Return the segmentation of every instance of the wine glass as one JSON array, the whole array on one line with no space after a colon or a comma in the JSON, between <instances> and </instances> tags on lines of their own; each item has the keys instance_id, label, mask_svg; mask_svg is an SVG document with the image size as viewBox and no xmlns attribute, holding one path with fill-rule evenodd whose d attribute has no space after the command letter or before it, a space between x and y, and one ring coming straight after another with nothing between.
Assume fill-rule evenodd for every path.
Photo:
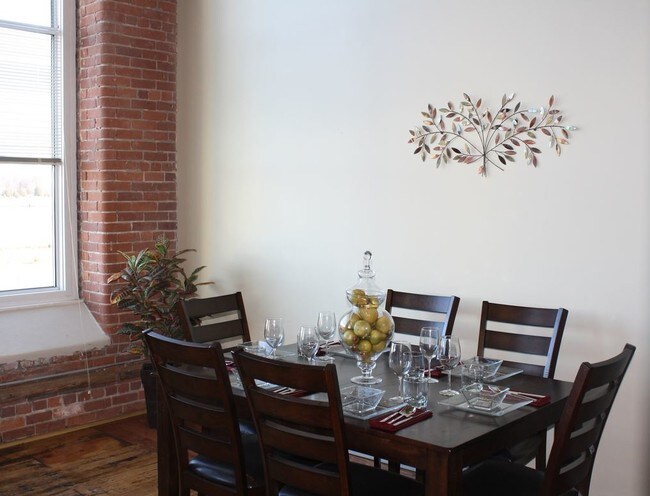
<instances>
[{"instance_id":1,"label":"wine glass","mask_svg":"<svg viewBox=\"0 0 650 496\"><path fill-rule=\"evenodd\" d=\"M302 325L298 335L298 346L301 354L311 362L313 361L319 347L319 337L316 326L306 325Z\"/></svg>"},{"instance_id":2,"label":"wine glass","mask_svg":"<svg viewBox=\"0 0 650 496\"><path fill-rule=\"evenodd\" d=\"M265 322L264 335L265 339L268 344L272 349L272 355L275 359L276 353L276 348L282 344L284 340L284 333L283 320L280 318L267 318Z\"/></svg>"},{"instance_id":3,"label":"wine glass","mask_svg":"<svg viewBox=\"0 0 650 496\"><path fill-rule=\"evenodd\" d=\"M329 341L336 335L338 324L336 320L335 313L332 311L321 311L318 316L317 327L318 334L325 342L325 355L318 358L321 360L330 362L334 360L333 356L329 352Z\"/></svg>"},{"instance_id":4,"label":"wine glass","mask_svg":"<svg viewBox=\"0 0 650 496\"><path fill-rule=\"evenodd\" d=\"M428 361L428 383L436 383L439 381L431 376L432 371L431 364L432 359L437 356L440 339L440 330L434 327L422 327L420 334L420 338L419 345L423 355Z\"/></svg>"},{"instance_id":5,"label":"wine glass","mask_svg":"<svg viewBox=\"0 0 650 496\"><path fill-rule=\"evenodd\" d=\"M389 367L397 374L399 381L399 389L398 398L403 399L403 376L410 370L412 359L410 344L404 341L396 341L391 343L391 347L389 355Z\"/></svg>"},{"instance_id":6,"label":"wine glass","mask_svg":"<svg viewBox=\"0 0 650 496\"><path fill-rule=\"evenodd\" d=\"M448 388L439 392L440 394L446 396L454 396L459 394L459 392L451 388L451 381L452 371L455 366L459 364L460 360L461 352L460 342L458 338L447 335L441 338L439 349L439 360L442 367L448 370Z\"/></svg>"}]
</instances>

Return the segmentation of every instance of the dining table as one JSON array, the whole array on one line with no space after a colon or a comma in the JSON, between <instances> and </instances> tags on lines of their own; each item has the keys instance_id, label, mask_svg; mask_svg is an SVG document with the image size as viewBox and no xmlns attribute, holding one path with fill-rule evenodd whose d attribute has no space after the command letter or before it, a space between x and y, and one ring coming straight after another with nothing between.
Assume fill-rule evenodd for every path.
<instances>
[{"instance_id":1,"label":"dining table","mask_svg":"<svg viewBox=\"0 0 650 496\"><path fill-rule=\"evenodd\" d=\"M424 474L425 494L429 496L454 496L462 494L462 469L481 461L521 441L551 428L558 422L572 385L570 382L527 375L520 373L499 381L498 386L549 397L543 406L527 405L499 416L487 415L482 412L474 412L441 403L448 399L438 393L447 386L447 379L443 374L438 383L428 384L428 409L434 414L430 417L393 433L372 427L368 419L345 415L345 424L348 447L352 451L396 462L419 470ZM158 461L158 496L178 496L177 462L169 417L159 388L157 439ZM381 383L371 387L384 389L386 398L397 396L399 381L388 365L388 353L379 355L372 376L381 379ZM350 379L360 374L355 358L344 353L336 353L334 359L341 388L351 385ZM234 385L233 390L238 415L243 419L251 419L244 391ZM278 359L306 363L306 359L296 355L296 344L283 346L277 350L284 351ZM452 386L458 390L461 385L461 378L453 375ZM321 366L325 362L314 361L314 366Z\"/></svg>"}]
</instances>

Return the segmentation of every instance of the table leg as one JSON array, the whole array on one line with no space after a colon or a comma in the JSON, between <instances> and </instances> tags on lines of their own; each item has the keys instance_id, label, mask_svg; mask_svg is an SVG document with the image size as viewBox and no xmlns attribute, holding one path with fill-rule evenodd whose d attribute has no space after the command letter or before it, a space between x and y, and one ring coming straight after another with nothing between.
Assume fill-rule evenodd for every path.
<instances>
[{"instance_id":1,"label":"table leg","mask_svg":"<svg viewBox=\"0 0 650 496\"><path fill-rule=\"evenodd\" d=\"M450 453L431 451L427 457L427 467L425 481L425 494L428 496L461 496L461 490L462 462Z\"/></svg>"}]
</instances>

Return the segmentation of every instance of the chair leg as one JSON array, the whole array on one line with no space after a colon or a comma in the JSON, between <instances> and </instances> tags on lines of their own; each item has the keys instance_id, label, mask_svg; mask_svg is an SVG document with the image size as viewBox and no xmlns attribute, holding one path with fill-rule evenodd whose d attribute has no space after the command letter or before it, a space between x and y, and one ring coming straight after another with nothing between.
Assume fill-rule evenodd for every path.
<instances>
[{"instance_id":1,"label":"chair leg","mask_svg":"<svg viewBox=\"0 0 650 496\"><path fill-rule=\"evenodd\" d=\"M401 468L400 463L398 462L390 461L389 459L388 464L388 470L391 472L398 473L399 475Z\"/></svg>"},{"instance_id":2,"label":"chair leg","mask_svg":"<svg viewBox=\"0 0 650 496\"><path fill-rule=\"evenodd\" d=\"M540 432L540 443L535 460L535 466L537 470L544 471L546 470L546 431L542 431L544 432Z\"/></svg>"},{"instance_id":3,"label":"chair leg","mask_svg":"<svg viewBox=\"0 0 650 496\"><path fill-rule=\"evenodd\" d=\"M373 460L373 464L374 468L381 469L381 458L375 456Z\"/></svg>"},{"instance_id":4,"label":"chair leg","mask_svg":"<svg viewBox=\"0 0 650 496\"><path fill-rule=\"evenodd\" d=\"M415 474L416 481L417 481L423 484L425 483L425 476L426 472L424 470L420 469L416 469L416 476Z\"/></svg>"}]
</instances>

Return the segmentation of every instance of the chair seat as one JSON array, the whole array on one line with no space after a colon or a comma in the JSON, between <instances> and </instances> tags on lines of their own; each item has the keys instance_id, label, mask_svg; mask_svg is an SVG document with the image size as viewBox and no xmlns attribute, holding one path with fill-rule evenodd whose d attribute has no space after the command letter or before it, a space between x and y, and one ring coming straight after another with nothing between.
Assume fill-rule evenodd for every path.
<instances>
[{"instance_id":1,"label":"chair seat","mask_svg":"<svg viewBox=\"0 0 650 496\"><path fill-rule=\"evenodd\" d=\"M215 462L207 457L199 455L188 462L188 470L198 476L210 481L223 485L235 487L235 473L232 465ZM264 486L264 478L262 461L257 436L254 435L247 434L242 436L242 443L246 467L247 481L247 486L250 488Z\"/></svg>"},{"instance_id":2,"label":"chair seat","mask_svg":"<svg viewBox=\"0 0 650 496\"><path fill-rule=\"evenodd\" d=\"M463 496L484 496L491 493L490 489L498 490L499 496L534 496L540 493L544 480L544 472L506 461L492 459L479 464L463 472ZM578 496L577 492L572 490L567 492L562 496Z\"/></svg>"},{"instance_id":3,"label":"chair seat","mask_svg":"<svg viewBox=\"0 0 650 496\"><path fill-rule=\"evenodd\" d=\"M403 477L394 473L359 464L350 463L350 475L353 496L374 496L391 494L402 496L420 496L424 495L424 486L414 480ZM280 496L313 496L314 493L306 492L290 486L284 486L279 493ZM335 467L322 464L320 468L330 469L335 472Z\"/></svg>"}]
</instances>

